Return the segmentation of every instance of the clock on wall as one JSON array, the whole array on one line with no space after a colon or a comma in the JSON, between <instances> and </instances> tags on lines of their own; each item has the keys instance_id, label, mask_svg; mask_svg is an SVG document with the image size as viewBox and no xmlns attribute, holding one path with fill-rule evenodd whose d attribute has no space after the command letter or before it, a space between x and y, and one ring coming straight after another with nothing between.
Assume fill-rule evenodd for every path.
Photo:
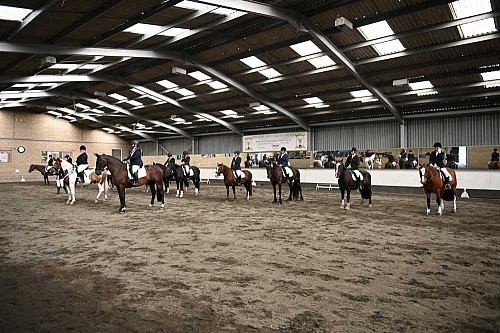
<instances>
[{"instance_id":1,"label":"clock on wall","mask_svg":"<svg viewBox=\"0 0 500 333\"><path fill-rule=\"evenodd\" d=\"M20 153L24 153L26 149L24 148L26 147L20 146L17 148L17 151Z\"/></svg>"}]
</instances>

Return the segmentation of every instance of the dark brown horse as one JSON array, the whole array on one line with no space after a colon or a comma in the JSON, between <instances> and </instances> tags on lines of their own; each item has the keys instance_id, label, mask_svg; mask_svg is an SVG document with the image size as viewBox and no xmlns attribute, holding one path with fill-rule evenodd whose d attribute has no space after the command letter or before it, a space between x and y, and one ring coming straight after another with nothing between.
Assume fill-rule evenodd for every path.
<instances>
[{"instance_id":1,"label":"dark brown horse","mask_svg":"<svg viewBox=\"0 0 500 333\"><path fill-rule=\"evenodd\" d=\"M176 197L183 197L184 190L184 186L188 187L190 178L192 180L195 187L195 195L198 195L200 188L200 171L198 167L192 165L191 169L193 172L193 176L185 176L181 166L179 165L170 163L165 166L165 165L154 163L154 165L160 166L163 170L164 174L163 178L164 180L165 192L169 194L169 186L170 180L174 179L176 182L177 191L176 192Z\"/></svg>"},{"instance_id":2,"label":"dark brown horse","mask_svg":"<svg viewBox=\"0 0 500 333\"><path fill-rule=\"evenodd\" d=\"M56 174L56 170L53 168L52 168L48 171L46 171L46 167L45 165L41 165L31 164L29 169L29 173L30 173L35 170L39 171L42 175L44 179L44 183L47 187L49 185L49 181L48 177L51 176L55 176Z\"/></svg>"},{"instance_id":3,"label":"dark brown horse","mask_svg":"<svg viewBox=\"0 0 500 333\"><path fill-rule=\"evenodd\" d=\"M94 154L97 158L95 172L103 172L106 165L111 173L112 181L118 192L120 200L120 207L119 212L124 213L126 208L125 197L125 189L132 187L131 182L131 178L129 178L127 170L127 165L115 157L103 154L102 155ZM163 180L163 171L158 165L145 165L146 172L146 176L139 178L136 186L142 186L147 183L150 187L151 193L151 201L149 207L153 207L156 193L157 195L157 201L161 201L161 208L164 209Z\"/></svg>"},{"instance_id":4,"label":"dark brown horse","mask_svg":"<svg viewBox=\"0 0 500 333\"><path fill-rule=\"evenodd\" d=\"M232 170L228 167L223 164L217 164L216 175L217 177L223 174L224 178L224 183L226 187L227 191L227 197L226 201L230 200L229 199L229 188L231 185L233 192L234 200L236 200L235 190L235 186L237 186L237 180ZM241 179L241 184L245 187L247 192L246 199L249 200L252 195L252 175L250 171L246 170L242 170L245 176L245 177Z\"/></svg>"},{"instance_id":5,"label":"dark brown horse","mask_svg":"<svg viewBox=\"0 0 500 333\"><path fill-rule=\"evenodd\" d=\"M445 184L438 170L429 164L419 164L419 169L420 181L423 186L427 199L426 215L430 215L430 207L431 193L436 193L436 201L438 205L438 209L437 214L441 216L444 208ZM448 171L452 177L450 184L452 189L450 190L452 194L449 199L453 201L453 212L457 212L456 203L456 193L457 179L454 170L448 169Z\"/></svg>"},{"instance_id":6,"label":"dark brown horse","mask_svg":"<svg viewBox=\"0 0 500 333\"><path fill-rule=\"evenodd\" d=\"M358 184L353 179L352 175L353 171L349 170L344 166L343 161L341 161L336 163L336 173L335 175L338 179L338 183L341 194L341 202L340 209L350 209L350 194L351 190L358 190ZM373 207L372 206L371 176L369 172L359 170L363 176L363 181L362 179L363 186L360 192L362 199L362 204L364 199L369 199L369 207ZM344 200L346 190L347 192L347 203L345 204Z\"/></svg>"},{"instance_id":7,"label":"dark brown horse","mask_svg":"<svg viewBox=\"0 0 500 333\"><path fill-rule=\"evenodd\" d=\"M488 164L488 168L491 169L500 169L500 162L496 161L490 161Z\"/></svg>"},{"instance_id":8,"label":"dark brown horse","mask_svg":"<svg viewBox=\"0 0 500 333\"><path fill-rule=\"evenodd\" d=\"M286 181L283 175L283 172L281 168L276 162L272 161L266 161L267 177L270 181L273 187L274 197L273 203L282 204L281 188L283 181ZM291 201L293 195L293 199L297 200L304 201L302 194L302 190L300 182L300 174L299 170L293 167L290 167L293 173L293 177L287 181L289 185L290 192L287 200ZM276 194L276 186L278 186L279 199L277 199Z\"/></svg>"}]
</instances>

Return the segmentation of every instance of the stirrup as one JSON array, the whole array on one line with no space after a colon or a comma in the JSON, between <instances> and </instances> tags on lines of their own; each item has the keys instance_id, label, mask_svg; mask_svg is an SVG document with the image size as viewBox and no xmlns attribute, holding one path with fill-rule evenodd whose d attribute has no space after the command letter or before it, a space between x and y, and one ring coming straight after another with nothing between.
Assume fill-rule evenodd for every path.
<instances>
[{"instance_id":1,"label":"stirrup","mask_svg":"<svg viewBox=\"0 0 500 333\"><path fill-rule=\"evenodd\" d=\"M451 189L451 185L448 183L449 184L445 184L445 189Z\"/></svg>"}]
</instances>

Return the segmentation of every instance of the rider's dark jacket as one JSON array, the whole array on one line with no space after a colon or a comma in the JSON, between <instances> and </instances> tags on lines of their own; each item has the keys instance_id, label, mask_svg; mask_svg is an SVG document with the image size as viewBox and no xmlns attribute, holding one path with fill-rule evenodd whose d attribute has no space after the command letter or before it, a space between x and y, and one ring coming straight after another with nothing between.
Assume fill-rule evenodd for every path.
<instances>
[{"instance_id":1,"label":"rider's dark jacket","mask_svg":"<svg viewBox=\"0 0 500 333\"><path fill-rule=\"evenodd\" d=\"M360 161L359 157L356 153L355 155L350 154L347 159L345 165L347 168L350 164L350 169L353 170L357 170L359 169Z\"/></svg>"},{"instance_id":2,"label":"rider's dark jacket","mask_svg":"<svg viewBox=\"0 0 500 333\"><path fill-rule=\"evenodd\" d=\"M407 157L407 160L410 161L414 161L415 159L414 155L413 153L409 153Z\"/></svg>"},{"instance_id":3,"label":"rider's dark jacket","mask_svg":"<svg viewBox=\"0 0 500 333\"><path fill-rule=\"evenodd\" d=\"M181 162L182 164L187 165L189 166L190 164L190 156L186 155L182 157Z\"/></svg>"},{"instance_id":4,"label":"rider's dark jacket","mask_svg":"<svg viewBox=\"0 0 500 333\"><path fill-rule=\"evenodd\" d=\"M76 165L88 164L88 156L86 152L81 152L83 153L79 154L76 160Z\"/></svg>"},{"instance_id":5,"label":"rider's dark jacket","mask_svg":"<svg viewBox=\"0 0 500 333\"><path fill-rule=\"evenodd\" d=\"M280 154L278 160L278 165L280 165L282 167L288 167L289 165L289 158L288 154L284 153L286 154Z\"/></svg>"},{"instance_id":6,"label":"rider's dark jacket","mask_svg":"<svg viewBox=\"0 0 500 333\"><path fill-rule=\"evenodd\" d=\"M493 152L491 156L491 161L498 161L500 160L499 156L500 158L500 154L497 152Z\"/></svg>"},{"instance_id":7,"label":"rider's dark jacket","mask_svg":"<svg viewBox=\"0 0 500 333\"><path fill-rule=\"evenodd\" d=\"M434 164L441 168L445 167L444 161L445 157L445 154L442 150L439 154L438 151L433 151L430 155L429 162L431 165L435 165Z\"/></svg>"},{"instance_id":8,"label":"rider's dark jacket","mask_svg":"<svg viewBox=\"0 0 500 333\"><path fill-rule=\"evenodd\" d=\"M143 166L143 163L141 158L142 156L142 152L139 148L135 148L130 151L128 157L124 160L128 160L130 161L130 165L137 165L141 167Z\"/></svg>"},{"instance_id":9,"label":"rider's dark jacket","mask_svg":"<svg viewBox=\"0 0 500 333\"><path fill-rule=\"evenodd\" d=\"M231 165L231 169L234 170L241 170L241 157L239 156L234 156Z\"/></svg>"}]
</instances>

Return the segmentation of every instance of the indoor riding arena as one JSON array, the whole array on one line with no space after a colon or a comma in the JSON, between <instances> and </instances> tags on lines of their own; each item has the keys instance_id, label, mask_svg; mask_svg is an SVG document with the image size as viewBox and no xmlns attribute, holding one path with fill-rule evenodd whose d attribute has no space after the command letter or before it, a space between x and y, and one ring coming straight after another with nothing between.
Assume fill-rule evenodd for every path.
<instances>
[{"instance_id":1,"label":"indoor riding arena","mask_svg":"<svg viewBox=\"0 0 500 333\"><path fill-rule=\"evenodd\" d=\"M334 333L339 332L500 332L500 0L279 0L267 1L175 0L48 0L0 1L0 332Z\"/></svg>"}]
</instances>

